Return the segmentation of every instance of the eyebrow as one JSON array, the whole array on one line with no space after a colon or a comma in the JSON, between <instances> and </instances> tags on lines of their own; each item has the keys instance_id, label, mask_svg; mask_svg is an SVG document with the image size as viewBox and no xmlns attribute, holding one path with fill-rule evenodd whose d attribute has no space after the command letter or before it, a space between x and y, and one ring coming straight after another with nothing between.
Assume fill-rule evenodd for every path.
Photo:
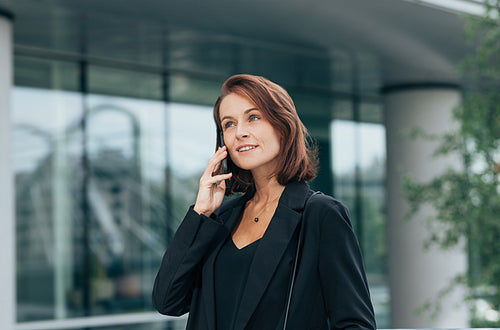
<instances>
[{"instance_id":1,"label":"eyebrow","mask_svg":"<svg viewBox=\"0 0 500 330\"><path fill-rule=\"evenodd\" d=\"M250 112L255 110L259 111L259 109L255 107L251 107L253 108L246 109L244 112L244 114L246 114ZM225 117L221 118L221 122L224 121L224 120L229 118L229 119L234 117L230 116L223 116Z\"/></svg>"}]
</instances>

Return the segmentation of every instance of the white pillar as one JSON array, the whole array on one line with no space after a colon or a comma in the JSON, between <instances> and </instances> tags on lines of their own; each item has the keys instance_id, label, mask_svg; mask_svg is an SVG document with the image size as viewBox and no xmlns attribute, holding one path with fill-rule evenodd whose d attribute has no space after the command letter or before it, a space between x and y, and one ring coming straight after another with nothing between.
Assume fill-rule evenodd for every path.
<instances>
[{"instance_id":1,"label":"white pillar","mask_svg":"<svg viewBox=\"0 0 500 330\"><path fill-rule=\"evenodd\" d=\"M460 289L454 291L442 300L441 310L434 320L429 313L418 314L417 310L430 298L433 302L437 299L439 291L445 288L455 276L466 271L467 263L466 253L460 248L444 251L433 246L428 250L424 250L424 241L430 236L424 220L435 212L429 207L425 208L411 221L404 220L408 210L408 204L401 193L402 175L409 174L420 182L427 182L449 166L459 164L458 156L451 156L432 158L432 154L438 144L418 138L411 138L408 133L414 128L418 127L429 133L443 133L457 124L452 121L452 110L460 100L460 93L456 88L448 87L394 89L384 94L387 140L387 195L388 225L387 229L389 278L391 293L391 328L457 328L468 327L468 315L464 300L464 290Z\"/></svg>"},{"instance_id":2,"label":"white pillar","mask_svg":"<svg viewBox=\"0 0 500 330\"><path fill-rule=\"evenodd\" d=\"M15 321L15 308L16 304L15 287L15 232L14 209L14 192L13 175L11 163L11 137L10 102L9 102L12 85L12 69L13 65L12 54L12 26L11 21L12 17L8 11L4 10L0 6L0 156L0 216L1 220L0 241L0 260L2 267L0 274L0 317L0 329L10 330L14 329Z\"/></svg>"}]
</instances>

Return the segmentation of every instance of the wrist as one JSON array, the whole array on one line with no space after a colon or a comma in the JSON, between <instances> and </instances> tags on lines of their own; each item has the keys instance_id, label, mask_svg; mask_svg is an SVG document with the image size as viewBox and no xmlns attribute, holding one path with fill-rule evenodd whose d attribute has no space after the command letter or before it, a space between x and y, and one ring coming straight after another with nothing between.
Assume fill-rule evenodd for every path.
<instances>
[{"instance_id":1,"label":"wrist","mask_svg":"<svg viewBox=\"0 0 500 330\"><path fill-rule=\"evenodd\" d=\"M193 208L194 211L200 215L204 215L208 217L213 213L208 210L203 208L198 207L200 206L195 205Z\"/></svg>"}]
</instances>

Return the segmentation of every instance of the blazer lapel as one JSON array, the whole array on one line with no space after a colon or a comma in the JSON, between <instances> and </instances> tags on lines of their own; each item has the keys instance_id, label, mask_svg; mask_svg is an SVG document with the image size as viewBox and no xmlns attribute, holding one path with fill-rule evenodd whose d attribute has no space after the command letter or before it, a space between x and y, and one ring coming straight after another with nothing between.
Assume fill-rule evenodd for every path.
<instances>
[{"instance_id":1,"label":"blazer lapel","mask_svg":"<svg viewBox=\"0 0 500 330\"><path fill-rule=\"evenodd\" d=\"M204 296L205 309L207 313L206 316L208 323L208 329L215 329L216 325L215 314L216 316L215 305L215 294L214 271L215 260L228 235L232 232L232 229L238 219L243 206L250 197L248 193L240 197L233 208L228 208L219 214L216 213L220 220L222 220L226 229L225 231L222 231L221 237L218 238L218 242L214 249L210 254L204 264L202 274L202 286L204 290L203 298Z\"/></svg>"},{"instance_id":2,"label":"blazer lapel","mask_svg":"<svg viewBox=\"0 0 500 330\"><path fill-rule=\"evenodd\" d=\"M257 306L269 283L272 278L277 267L301 219L301 214L300 210L304 209L306 195L309 190L309 186L305 183L296 182L287 185L280 199L278 206L268 227L256 250L255 255L250 268L246 285L241 299L240 306L236 319L235 326L236 330L244 329Z\"/></svg>"}]
</instances>

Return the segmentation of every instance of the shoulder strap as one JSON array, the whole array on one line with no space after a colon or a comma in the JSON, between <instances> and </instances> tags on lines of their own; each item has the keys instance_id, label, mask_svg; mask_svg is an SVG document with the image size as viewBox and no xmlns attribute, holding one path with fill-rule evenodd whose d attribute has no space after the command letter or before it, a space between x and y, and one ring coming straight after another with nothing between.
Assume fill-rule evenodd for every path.
<instances>
[{"instance_id":1,"label":"shoulder strap","mask_svg":"<svg viewBox=\"0 0 500 330\"><path fill-rule=\"evenodd\" d=\"M286 307L285 314L283 330L286 330L287 323L292 294L296 275L299 254L302 243L305 223L304 215L308 209L310 199L315 195L319 193L318 191L311 193L308 198L304 209L301 218L301 222L299 236L296 251L294 263L293 267L291 280Z\"/></svg>"}]
</instances>

